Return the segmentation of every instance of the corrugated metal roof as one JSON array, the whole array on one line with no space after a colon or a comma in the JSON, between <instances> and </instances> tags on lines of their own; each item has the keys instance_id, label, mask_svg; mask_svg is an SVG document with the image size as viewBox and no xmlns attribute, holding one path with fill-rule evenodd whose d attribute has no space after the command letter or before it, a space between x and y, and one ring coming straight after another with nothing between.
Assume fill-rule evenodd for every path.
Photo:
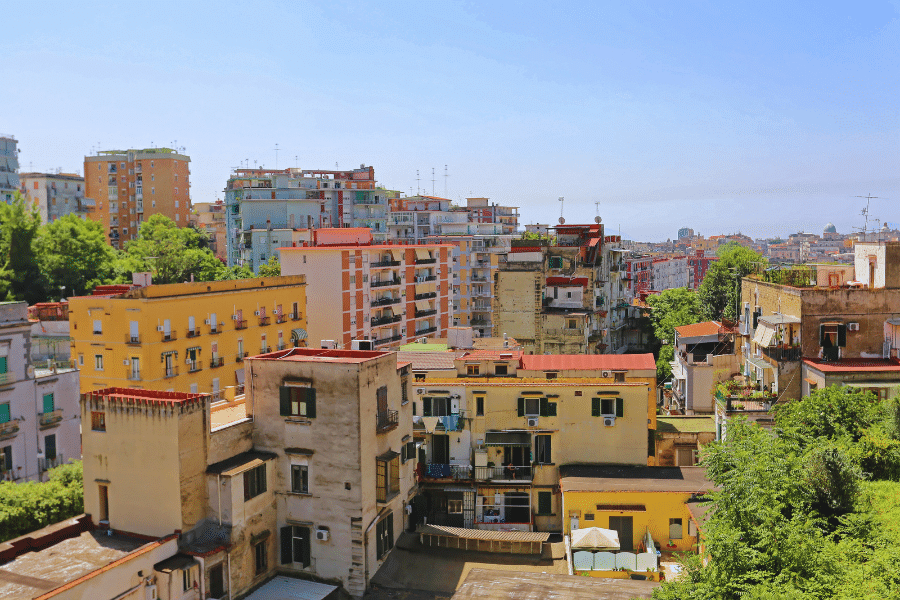
<instances>
[{"instance_id":1,"label":"corrugated metal roof","mask_svg":"<svg viewBox=\"0 0 900 600\"><path fill-rule=\"evenodd\" d=\"M336 586L323 584L306 580L296 579L283 576L277 576L247 596L245 600L324 600L338 588Z\"/></svg>"},{"instance_id":2,"label":"corrugated metal roof","mask_svg":"<svg viewBox=\"0 0 900 600\"><path fill-rule=\"evenodd\" d=\"M656 370L656 364L651 353L645 354L607 354L585 355L526 355L521 358L521 368L525 370L552 371L579 370L609 370L613 371L642 370Z\"/></svg>"},{"instance_id":3,"label":"corrugated metal roof","mask_svg":"<svg viewBox=\"0 0 900 600\"><path fill-rule=\"evenodd\" d=\"M454 537L477 540L485 540L515 542L546 542L551 534L542 532L502 531L495 531L471 529L443 526L433 525L429 524L421 526L418 530L419 533L427 535L436 535Z\"/></svg>"},{"instance_id":4,"label":"corrugated metal roof","mask_svg":"<svg viewBox=\"0 0 900 600\"><path fill-rule=\"evenodd\" d=\"M452 352L448 351L440 352L431 352L427 351L423 352L401 351L397 353L398 362L409 362L412 366L412 370L424 370L428 371L435 370L448 370L455 371L456 367L454 361L456 357L462 355L464 352Z\"/></svg>"},{"instance_id":5,"label":"corrugated metal roof","mask_svg":"<svg viewBox=\"0 0 900 600\"><path fill-rule=\"evenodd\" d=\"M675 330L681 338L691 337L697 337L718 335L721 323L717 321L709 321L708 322L698 323L674 328Z\"/></svg>"}]
</instances>

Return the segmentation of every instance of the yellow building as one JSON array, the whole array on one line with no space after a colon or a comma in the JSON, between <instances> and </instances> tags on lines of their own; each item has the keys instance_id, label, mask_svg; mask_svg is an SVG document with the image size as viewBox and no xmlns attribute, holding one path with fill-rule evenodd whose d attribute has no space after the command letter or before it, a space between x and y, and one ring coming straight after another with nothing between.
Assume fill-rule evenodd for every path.
<instances>
[{"instance_id":1,"label":"yellow building","mask_svg":"<svg viewBox=\"0 0 900 600\"><path fill-rule=\"evenodd\" d=\"M621 467L602 465L565 465L560 468L560 483L564 516L564 534L570 534L577 528L596 527L618 531L621 551L639 551L642 539L649 533L663 551L693 551L698 541L697 532L687 502L711 490L713 485L706 477L704 467Z\"/></svg>"},{"instance_id":2,"label":"yellow building","mask_svg":"<svg viewBox=\"0 0 900 600\"><path fill-rule=\"evenodd\" d=\"M243 358L296 345L305 346L306 330L305 277L301 275L211 282L140 286L104 286L94 291L98 295L70 298L69 315L74 358L79 362L82 393L109 387L127 387L139 389L212 394L214 400L232 398L243 391Z\"/></svg>"}]
</instances>

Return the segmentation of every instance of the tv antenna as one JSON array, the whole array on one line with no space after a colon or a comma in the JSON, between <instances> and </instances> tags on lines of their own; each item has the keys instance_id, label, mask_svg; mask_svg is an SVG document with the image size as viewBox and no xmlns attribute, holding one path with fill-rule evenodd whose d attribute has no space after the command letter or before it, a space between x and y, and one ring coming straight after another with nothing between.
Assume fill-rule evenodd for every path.
<instances>
[{"instance_id":1,"label":"tv antenna","mask_svg":"<svg viewBox=\"0 0 900 600\"><path fill-rule=\"evenodd\" d=\"M420 193L420 174L418 168L416 171L417 176L416 180L417 184L416 188L417 190L416 194L419 195Z\"/></svg>"},{"instance_id":2,"label":"tv antenna","mask_svg":"<svg viewBox=\"0 0 900 600\"><path fill-rule=\"evenodd\" d=\"M435 192L435 168L432 168L432 196L434 196Z\"/></svg>"},{"instance_id":3,"label":"tv antenna","mask_svg":"<svg viewBox=\"0 0 900 600\"><path fill-rule=\"evenodd\" d=\"M872 199L881 199L881 198L872 196L869 194L865 196L853 196L855 197L867 199L866 207L860 213L864 218L864 224L862 228L853 227L862 233L864 240L862 241L866 241L869 233L868 225L870 208L870 203ZM877 218L872 220L876 222L881 222Z\"/></svg>"},{"instance_id":4,"label":"tv antenna","mask_svg":"<svg viewBox=\"0 0 900 600\"><path fill-rule=\"evenodd\" d=\"M276 171L278 167L278 159L279 145L277 142L275 145L275 167Z\"/></svg>"},{"instance_id":5,"label":"tv antenna","mask_svg":"<svg viewBox=\"0 0 900 600\"><path fill-rule=\"evenodd\" d=\"M558 200L560 203L560 208L561 206L560 213L559 224L562 225L566 222L563 216L564 204L564 197L559 197Z\"/></svg>"},{"instance_id":6,"label":"tv antenna","mask_svg":"<svg viewBox=\"0 0 900 600\"><path fill-rule=\"evenodd\" d=\"M599 214L599 206L600 202L599 201L595 201L596 213L596 215L594 219L595 223L599 224L603 221L602 220Z\"/></svg>"},{"instance_id":7,"label":"tv antenna","mask_svg":"<svg viewBox=\"0 0 900 600\"><path fill-rule=\"evenodd\" d=\"M448 190L447 179L449 175L448 174L448 167L445 163L445 171L444 175L445 183L445 197L449 196L448 195Z\"/></svg>"}]
</instances>

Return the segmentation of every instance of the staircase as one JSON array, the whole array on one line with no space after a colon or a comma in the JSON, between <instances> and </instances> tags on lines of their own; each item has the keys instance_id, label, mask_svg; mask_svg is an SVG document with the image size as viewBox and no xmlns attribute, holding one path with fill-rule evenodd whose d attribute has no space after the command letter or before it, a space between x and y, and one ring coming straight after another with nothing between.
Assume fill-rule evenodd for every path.
<instances>
[{"instance_id":1,"label":"staircase","mask_svg":"<svg viewBox=\"0 0 900 600\"><path fill-rule=\"evenodd\" d=\"M355 597L360 598L364 595L366 589L365 568L365 550L363 525L361 518L351 518L351 566L348 579L348 592Z\"/></svg>"}]
</instances>

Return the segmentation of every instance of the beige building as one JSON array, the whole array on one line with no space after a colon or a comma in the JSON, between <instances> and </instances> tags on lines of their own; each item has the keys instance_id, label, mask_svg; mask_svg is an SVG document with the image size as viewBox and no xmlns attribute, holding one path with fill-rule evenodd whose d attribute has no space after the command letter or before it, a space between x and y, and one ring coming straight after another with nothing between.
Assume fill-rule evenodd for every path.
<instances>
[{"instance_id":1,"label":"beige building","mask_svg":"<svg viewBox=\"0 0 900 600\"><path fill-rule=\"evenodd\" d=\"M199 230L205 232L208 237L211 250L219 260L227 261L226 234L226 222L225 205L220 199L213 203L206 202L193 204L191 220Z\"/></svg>"},{"instance_id":2,"label":"beige building","mask_svg":"<svg viewBox=\"0 0 900 600\"><path fill-rule=\"evenodd\" d=\"M451 318L450 282L452 278L450 255L453 246L436 244L424 245L373 245L369 229L317 229L312 246L280 248L282 275L302 275L306 277L308 310L316 317L309 320L309 347L324 345L349 349L353 340L368 340L375 349L394 349L415 339L426 337L445 337Z\"/></svg>"},{"instance_id":3,"label":"beige building","mask_svg":"<svg viewBox=\"0 0 900 600\"><path fill-rule=\"evenodd\" d=\"M415 503L414 519L427 518L428 523L485 530L560 531L562 527L559 485L559 465L600 463L643 466L654 463L653 432L656 426L655 364L651 355L598 355L564 356L526 355L514 350L475 350L452 357L453 372L425 353L401 353L400 361L410 360L416 377L414 403L416 441L418 445L419 475L424 494Z\"/></svg>"},{"instance_id":4,"label":"beige building","mask_svg":"<svg viewBox=\"0 0 900 600\"><path fill-rule=\"evenodd\" d=\"M740 374L741 370L738 357L735 351L734 341L736 330L733 326L717 321L709 321L675 328L675 360L671 363L672 371L672 404L668 408L677 414L712 414L714 410L714 392L717 384Z\"/></svg>"},{"instance_id":5,"label":"beige building","mask_svg":"<svg viewBox=\"0 0 900 600\"><path fill-rule=\"evenodd\" d=\"M190 218L190 157L168 148L137 149L101 151L84 159L85 196L95 200L95 205L88 218L100 222L112 246L119 249L128 241L136 238L141 223L154 214L161 214L172 220L179 226L188 226Z\"/></svg>"},{"instance_id":6,"label":"beige building","mask_svg":"<svg viewBox=\"0 0 900 600\"><path fill-rule=\"evenodd\" d=\"M37 207L40 213L42 223L51 222L69 214L74 214L83 220L95 206L94 200L85 196L85 183L84 178L78 175L69 173L40 173L30 172L19 174L22 192L28 202Z\"/></svg>"}]
</instances>

